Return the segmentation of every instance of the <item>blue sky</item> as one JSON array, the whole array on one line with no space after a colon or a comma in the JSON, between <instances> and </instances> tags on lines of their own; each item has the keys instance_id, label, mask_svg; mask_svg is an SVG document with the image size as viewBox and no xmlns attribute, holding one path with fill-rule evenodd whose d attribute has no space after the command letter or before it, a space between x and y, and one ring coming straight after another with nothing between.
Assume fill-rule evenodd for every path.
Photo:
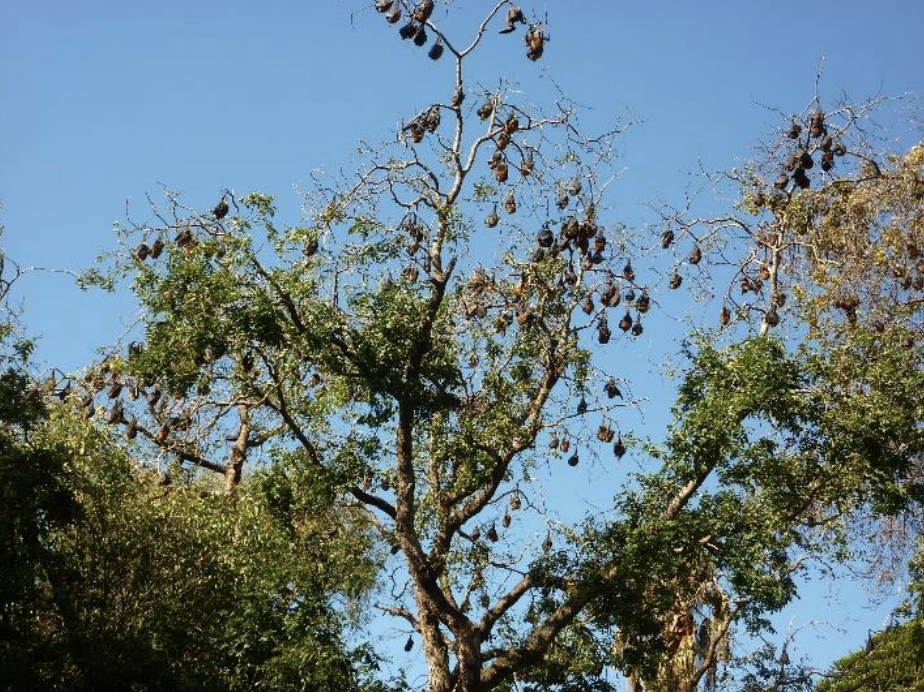
<instances>
[{"instance_id":1,"label":"blue sky","mask_svg":"<svg viewBox=\"0 0 924 692\"><path fill-rule=\"evenodd\" d=\"M226 186L240 193L259 189L276 195L284 220L298 222L300 201L296 189L307 184L312 169L349 167L359 138L374 142L394 138L397 124L433 100L445 98L451 63L428 61L360 0L250 2L167 0L146 3L117 0L0 1L0 223L6 226L3 249L22 264L82 270L117 243L111 226L127 214L146 216L145 194L159 197L161 184L182 190L187 201L209 209ZM721 169L741 163L780 121L776 111L799 112L812 97L816 71L823 58L822 96L862 98L924 91L924 56L920 42L924 3L912 0L876 4L854 0L815 3L546 1L523 5L529 15L547 18L551 39L544 58L534 65L524 58L522 38L491 35L474 68L474 77L493 87L500 75L521 83L526 98L541 99L549 82L536 79L547 74L575 101L588 107L582 121L590 130L610 123L614 114L637 122L619 141L624 173L614 193L614 214L629 225L654 221L644 202L657 198L677 203L698 167ZM79 292L65 274L36 274L25 278L16 297L23 302L28 330L39 337L42 363L74 370L92 358L96 347L113 342L133 320L134 306L129 296ZM882 622L886 610L870 613L854 610L847 635L807 644L805 650L821 665ZM448 19L440 2L434 18L465 36L491 2L457 0ZM824 588L811 591L798 617L844 620L838 606L823 602ZM643 393L656 402L670 387L651 386ZM664 421L663 407L644 420L654 427ZM840 601L854 602L861 598L853 588Z\"/></svg>"},{"instance_id":2,"label":"blue sky","mask_svg":"<svg viewBox=\"0 0 924 692\"><path fill-rule=\"evenodd\" d=\"M25 264L84 269L100 251L113 248L112 222L125 217L126 203L138 214L147 192L157 196L160 183L183 190L188 200L210 206L222 188L271 191L294 220L300 203L292 187L305 183L312 168L335 168L346 162L360 136L374 142L394 136L396 124L417 106L442 95L440 84L451 68L447 60L432 65L394 34L362 0L252 4L243 1L128 3L114 0L7 2L0 3L0 186L8 252ZM811 96L816 68L825 57L823 93L863 98L879 92L891 95L921 89L924 73L918 41L924 6L915 0L890 2L888 12L864 2L777 3L568 3L544 1L533 8L548 21L552 39L545 59L534 65L524 60L519 37L493 37L478 67L480 73L527 80L546 69L575 101L588 105L587 126L608 122L614 112L641 122L621 140L626 172L619 190L619 209L626 222L647 220L640 202L655 197L674 199L698 165L721 169L748 155L749 149L778 119L760 103L786 111L800 110ZM66 279L44 276L27 282L30 327L46 339L41 351L56 363L77 367L97 344L111 341L123 324L111 317L129 304L96 295L75 295ZM457 2L449 26L468 27L488 2Z\"/></svg>"}]
</instances>

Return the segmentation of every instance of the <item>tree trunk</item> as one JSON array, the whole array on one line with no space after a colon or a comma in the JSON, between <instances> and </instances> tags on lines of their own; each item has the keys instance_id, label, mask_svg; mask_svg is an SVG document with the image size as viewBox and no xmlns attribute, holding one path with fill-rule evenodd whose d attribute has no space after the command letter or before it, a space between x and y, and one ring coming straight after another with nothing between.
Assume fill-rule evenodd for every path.
<instances>
[{"instance_id":1,"label":"tree trunk","mask_svg":"<svg viewBox=\"0 0 924 692\"><path fill-rule=\"evenodd\" d=\"M453 692L476 692L482 689L480 682L481 674L481 663L480 646L473 632L456 632L456 647L457 669L456 684Z\"/></svg>"},{"instance_id":2,"label":"tree trunk","mask_svg":"<svg viewBox=\"0 0 924 692\"><path fill-rule=\"evenodd\" d=\"M241 403L238 407L240 420L238 432L230 453L230 462L227 467L225 475L225 485L224 490L226 494L230 495L234 493L241 481L243 466L246 460L248 440L250 429L249 407Z\"/></svg>"},{"instance_id":3,"label":"tree trunk","mask_svg":"<svg viewBox=\"0 0 924 692\"><path fill-rule=\"evenodd\" d=\"M445 640L440 629L440 622L435 608L432 604L428 594L419 585L415 592L418 608L418 627L423 640L422 646L428 669L428 692L452 692L452 681L449 669L448 653Z\"/></svg>"}]
</instances>

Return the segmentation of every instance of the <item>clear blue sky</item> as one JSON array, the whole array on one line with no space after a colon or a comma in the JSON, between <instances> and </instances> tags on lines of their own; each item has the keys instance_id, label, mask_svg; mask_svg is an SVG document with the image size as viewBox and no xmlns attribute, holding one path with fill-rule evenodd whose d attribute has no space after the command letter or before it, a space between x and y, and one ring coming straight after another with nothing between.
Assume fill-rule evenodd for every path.
<instances>
[{"instance_id":1,"label":"clear blue sky","mask_svg":"<svg viewBox=\"0 0 924 692\"><path fill-rule=\"evenodd\" d=\"M375 141L393 136L397 122L442 93L450 63L429 64L410 44L400 42L363 0L267 3L161 0L153 4L107 0L19 2L0 1L0 191L8 252L23 263L82 269L113 244L112 222L125 217L126 201L140 214L146 193L158 194L158 182L183 190L189 200L210 206L221 188L271 191L294 220L299 202L293 190L315 167L334 168L346 162L360 136ZM585 123L605 122L613 112L645 120L622 139L627 172L617 194L624 220L646 220L640 201L656 196L673 199L699 161L718 169L732 164L777 121L758 102L792 112L809 100L819 59L826 58L823 92L863 97L879 92L891 95L924 87L924 58L919 45L924 6L919 0L898 0L883 7L863 2L772 3L722 2L619 3L588 0L579 3L543 1L532 7L548 19L552 38L546 57L536 65L523 60L520 37L493 37L478 70L493 87L497 73L525 79L547 69L572 98L591 107ZM28 282L29 324L46 339L41 352L57 363L76 367L88 358L91 346L109 341L120 331L106 298L73 294L65 280L45 277ZM465 0L449 24L467 28L488 2Z\"/></svg>"},{"instance_id":2,"label":"clear blue sky","mask_svg":"<svg viewBox=\"0 0 924 692\"><path fill-rule=\"evenodd\" d=\"M275 194L286 220L297 223L300 200L294 189L307 183L311 169L348 166L359 137L373 142L393 137L398 123L435 99L445 99L450 62L430 63L370 10L371 0L284 0L258 4L244 1L0 0L0 194L5 251L24 265L82 269L116 243L111 226L129 210L144 218L146 193L159 196L159 182L184 191L187 200L208 209L226 186L240 193L258 189ZM620 150L626 170L615 194L619 219L640 224L652 220L642 202L655 197L678 202L691 173L699 167L726 168L748 157L751 147L780 122L764 105L795 113L811 99L819 59L825 58L822 96L860 98L924 91L924 4L920 0L795 2L623 2L547 0L523 4L529 13L547 16L551 41L542 62L525 61L521 37L491 36L475 72L492 87L499 75L523 80L524 90L536 88L535 76L546 69L571 98L589 107L584 124L603 125L615 113L642 121L623 137ZM92 359L94 347L113 342L132 320L134 308L129 296L79 293L64 276L42 274L25 279L17 296L24 301L28 330L41 338L40 359L71 370ZM882 621L881 613L860 615L846 636L804 646L821 665ZM446 26L468 29L490 3L483 0L459 0ZM798 617L832 617L838 607L810 603ZM664 416L655 411L646 421L657 424ZM435 19L445 19L439 0Z\"/></svg>"}]
</instances>

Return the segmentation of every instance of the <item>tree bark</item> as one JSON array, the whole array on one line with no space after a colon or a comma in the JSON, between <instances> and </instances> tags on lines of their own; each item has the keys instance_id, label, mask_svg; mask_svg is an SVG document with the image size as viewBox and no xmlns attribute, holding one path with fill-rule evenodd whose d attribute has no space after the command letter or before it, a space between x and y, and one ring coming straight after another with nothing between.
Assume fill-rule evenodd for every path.
<instances>
[{"instance_id":1,"label":"tree bark","mask_svg":"<svg viewBox=\"0 0 924 692\"><path fill-rule=\"evenodd\" d=\"M456 632L456 656L457 660L454 692L475 692L482 689L481 684L481 664L480 643L473 628L467 628L463 631Z\"/></svg>"},{"instance_id":2,"label":"tree bark","mask_svg":"<svg viewBox=\"0 0 924 692\"><path fill-rule=\"evenodd\" d=\"M422 640L422 646L428 669L429 692L451 692L453 688L452 679L449 668L448 649L440 627L440 622L437 610L429 596L423 588L418 585L415 590L415 595L418 608L418 625Z\"/></svg>"},{"instance_id":3,"label":"tree bark","mask_svg":"<svg viewBox=\"0 0 924 692\"><path fill-rule=\"evenodd\" d=\"M239 404L238 409L240 422L238 432L230 453L230 462L225 472L225 494L232 495L241 481L243 466L246 460L250 430L249 407L245 404Z\"/></svg>"}]
</instances>

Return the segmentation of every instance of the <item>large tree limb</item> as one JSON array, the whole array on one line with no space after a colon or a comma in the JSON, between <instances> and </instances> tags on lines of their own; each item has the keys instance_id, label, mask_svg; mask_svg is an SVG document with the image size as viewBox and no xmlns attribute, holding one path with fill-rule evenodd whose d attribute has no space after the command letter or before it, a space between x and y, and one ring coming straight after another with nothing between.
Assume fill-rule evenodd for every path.
<instances>
[{"instance_id":1,"label":"large tree limb","mask_svg":"<svg viewBox=\"0 0 924 692\"><path fill-rule=\"evenodd\" d=\"M492 606L484 614L475 629L479 641L484 641L490 633L495 623L519 601L535 584L533 579L530 575L526 575Z\"/></svg>"},{"instance_id":2,"label":"large tree limb","mask_svg":"<svg viewBox=\"0 0 924 692\"><path fill-rule=\"evenodd\" d=\"M590 591L586 589L578 589L539 626L535 628L526 640L521 646L505 650L496 656L492 664L482 670L480 681L483 689L492 689L518 671L536 664L543 659L551 645L562 630L569 625L590 601Z\"/></svg>"}]
</instances>

